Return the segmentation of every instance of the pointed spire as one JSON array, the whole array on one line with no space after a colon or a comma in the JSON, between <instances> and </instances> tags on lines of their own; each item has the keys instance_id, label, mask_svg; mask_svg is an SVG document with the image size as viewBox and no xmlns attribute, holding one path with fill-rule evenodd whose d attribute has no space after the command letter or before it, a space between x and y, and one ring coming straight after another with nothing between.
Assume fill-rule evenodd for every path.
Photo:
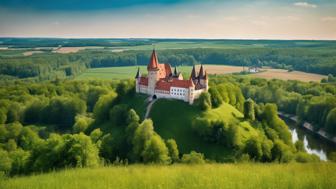
<instances>
[{"instance_id":1,"label":"pointed spire","mask_svg":"<svg viewBox=\"0 0 336 189\"><path fill-rule=\"evenodd\" d=\"M140 69L139 66L135 77L136 79L140 77L141 76L140 71Z\"/></svg>"},{"instance_id":2,"label":"pointed spire","mask_svg":"<svg viewBox=\"0 0 336 189\"><path fill-rule=\"evenodd\" d=\"M177 67L175 65L174 72L174 76L178 76L177 69Z\"/></svg>"},{"instance_id":3,"label":"pointed spire","mask_svg":"<svg viewBox=\"0 0 336 189\"><path fill-rule=\"evenodd\" d=\"M189 76L193 79L194 79L198 76L196 76L195 65L193 65L193 70L192 68L191 76Z\"/></svg>"},{"instance_id":4,"label":"pointed spire","mask_svg":"<svg viewBox=\"0 0 336 189\"><path fill-rule=\"evenodd\" d=\"M203 65L201 63L201 65L199 73L199 79L203 79L204 75Z\"/></svg>"},{"instance_id":5,"label":"pointed spire","mask_svg":"<svg viewBox=\"0 0 336 189\"><path fill-rule=\"evenodd\" d=\"M147 70L151 70L155 69L154 70L158 69L158 60L155 49L153 49L151 56L150 61L147 67Z\"/></svg>"}]
</instances>

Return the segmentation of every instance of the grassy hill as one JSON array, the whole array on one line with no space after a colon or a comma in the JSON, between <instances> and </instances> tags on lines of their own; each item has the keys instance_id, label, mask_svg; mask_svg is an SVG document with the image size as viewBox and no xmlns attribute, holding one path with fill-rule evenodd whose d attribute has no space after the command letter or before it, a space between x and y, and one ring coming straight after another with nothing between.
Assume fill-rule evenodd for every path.
<instances>
[{"instance_id":1,"label":"grassy hill","mask_svg":"<svg viewBox=\"0 0 336 189\"><path fill-rule=\"evenodd\" d=\"M165 139L174 138L177 143L181 153L188 153L193 150L204 153L205 157L211 159L215 159L219 161L231 161L233 154L233 150L222 145L205 141L197 134L192 129L192 122L198 117L206 116L210 120L222 120L227 123L236 124L241 131L242 135L245 139L257 134L256 130L247 122L238 120L244 116L235 108L228 104L224 103L218 108L203 112L194 106L191 106L186 102L175 100L160 99L154 104L150 113L150 117L153 121L155 131L159 133L159 135Z\"/></svg>"},{"instance_id":2,"label":"grassy hill","mask_svg":"<svg viewBox=\"0 0 336 189\"><path fill-rule=\"evenodd\" d=\"M194 165L193 166L185 165L160 166L156 165L138 165L79 169L72 169L32 176L21 177L6 179L0 179L0 186L4 189L17 189L21 188L30 189L60 188L65 189L89 189L93 188L97 189L106 188L134 188L138 189L145 188L205 188L242 188L246 189L251 188L315 188L336 188L336 165L335 163L283 164L256 164L216 164Z\"/></svg>"}]
</instances>

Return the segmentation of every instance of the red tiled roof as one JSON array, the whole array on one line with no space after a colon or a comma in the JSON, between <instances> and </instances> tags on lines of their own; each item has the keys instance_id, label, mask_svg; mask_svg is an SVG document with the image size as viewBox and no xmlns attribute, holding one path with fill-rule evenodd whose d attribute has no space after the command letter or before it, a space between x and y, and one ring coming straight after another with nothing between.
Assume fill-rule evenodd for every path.
<instances>
[{"instance_id":1,"label":"red tiled roof","mask_svg":"<svg viewBox=\"0 0 336 189\"><path fill-rule=\"evenodd\" d=\"M192 81L193 80L180 80L173 78L175 79L166 80L168 79L160 79L156 84L156 88L154 89L161 90L170 91L170 88L173 87L186 88L193 87L194 85Z\"/></svg>"},{"instance_id":2,"label":"red tiled roof","mask_svg":"<svg viewBox=\"0 0 336 189\"><path fill-rule=\"evenodd\" d=\"M164 79L159 79L161 80L157 81L155 89L160 90L170 91L171 83L172 82L169 82Z\"/></svg>"},{"instance_id":3,"label":"red tiled roof","mask_svg":"<svg viewBox=\"0 0 336 189\"><path fill-rule=\"evenodd\" d=\"M148 86L148 78L146 77L140 77L140 81L139 84L142 85Z\"/></svg>"},{"instance_id":4,"label":"red tiled roof","mask_svg":"<svg viewBox=\"0 0 336 189\"><path fill-rule=\"evenodd\" d=\"M192 86L193 84L192 80L183 80L173 79L172 83L172 87L188 88Z\"/></svg>"}]
</instances>

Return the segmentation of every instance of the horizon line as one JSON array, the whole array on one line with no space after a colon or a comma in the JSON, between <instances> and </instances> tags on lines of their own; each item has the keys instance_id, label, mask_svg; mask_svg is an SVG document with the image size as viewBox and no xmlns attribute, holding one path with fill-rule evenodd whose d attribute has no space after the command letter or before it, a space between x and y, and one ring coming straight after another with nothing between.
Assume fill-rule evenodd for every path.
<instances>
[{"instance_id":1,"label":"horizon line","mask_svg":"<svg viewBox=\"0 0 336 189\"><path fill-rule=\"evenodd\" d=\"M42 39L144 39L170 39L175 40L173 39L180 40L252 40L259 41L257 40L275 41L273 40L280 41L336 41L336 39L317 39L297 38L290 39L272 38L198 38L178 37L69 37L49 36L0 36L0 38L6 38L27 39L37 39L35 38Z\"/></svg>"}]
</instances>

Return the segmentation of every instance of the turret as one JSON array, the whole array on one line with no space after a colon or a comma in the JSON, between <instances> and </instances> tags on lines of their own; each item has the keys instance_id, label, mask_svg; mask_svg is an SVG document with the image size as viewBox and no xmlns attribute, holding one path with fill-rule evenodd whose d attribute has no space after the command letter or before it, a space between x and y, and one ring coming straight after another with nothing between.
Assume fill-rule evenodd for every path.
<instances>
[{"instance_id":1,"label":"turret","mask_svg":"<svg viewBox=\"0 0 336 189\"><path fill-rule=\"evenodd\" d=\"M197 76L195 69L195 67L193 64L193 70L192 68L191 76L190 76L192 80L195 80Z\"/></svg>"},{"instance_id":2,"label":"turret","mask_svg":"<svg viewBox=\"0 0 336 189\"><path fill-rule=\"evenodd\" d=\"M201 63L201 65L198 77L200 78L198 79L203 79L204 75L205 75L204 72L203 66Z\"/></svg>"},{"instance_id":3,"label":"turret","mask_svg":"<svg viewBox=\"0 0 336 189\"><path fill-rule=\"evenodd\" d=\"M140 90L140 84L139 86L141 74L140 71L140 69L139 66L135 77L135 86L136 92L139 92Z\"/></svg>"}]
</instances>

